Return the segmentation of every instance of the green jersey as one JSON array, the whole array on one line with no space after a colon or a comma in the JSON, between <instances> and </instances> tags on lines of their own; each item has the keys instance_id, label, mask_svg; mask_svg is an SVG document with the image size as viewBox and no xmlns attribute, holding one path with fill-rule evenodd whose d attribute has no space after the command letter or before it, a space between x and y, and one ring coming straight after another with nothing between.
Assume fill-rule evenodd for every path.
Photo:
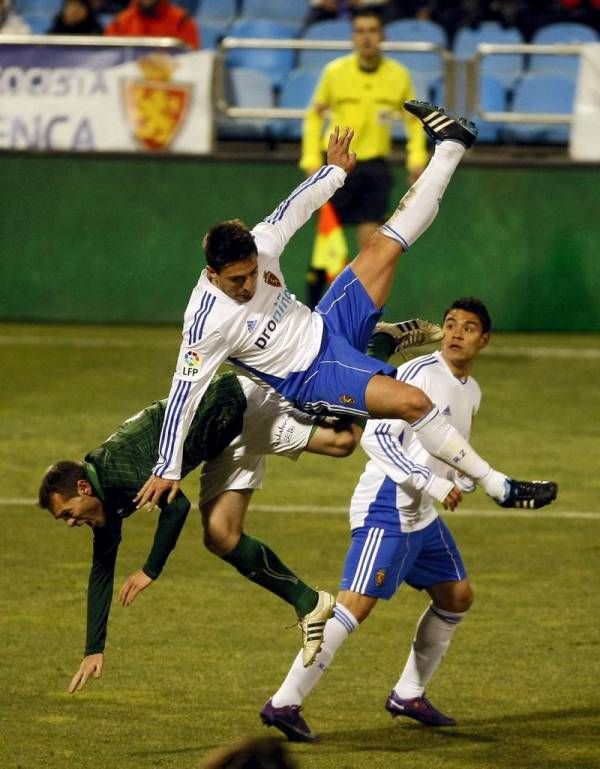
<instances>
[{"instance_id":1,"label":"green jersey","mask_svg":"<svg viewBox=\"0 0 600 769\"><path fill-rule=\"evenodd\" d=\"M156 460L167 401L158 401L127 420L99 447L86 455L84 465L87 478L102 501L106 516L106 526L94 529L93 560L88 585L88 595L86 655L103 651L113 590L115 567L123 520L135 512L134 498L145 481L151 474ZM229 372L214 378L201 401L184 445L182 468L182 478L201 463L217 456L242 430L246 399L237 377ZM173 502L162 506L152 546L142 570L153 580L158 577L176 543L190 508L190 503L183 493L179 492Z\"/></svg>"}]
</instances>

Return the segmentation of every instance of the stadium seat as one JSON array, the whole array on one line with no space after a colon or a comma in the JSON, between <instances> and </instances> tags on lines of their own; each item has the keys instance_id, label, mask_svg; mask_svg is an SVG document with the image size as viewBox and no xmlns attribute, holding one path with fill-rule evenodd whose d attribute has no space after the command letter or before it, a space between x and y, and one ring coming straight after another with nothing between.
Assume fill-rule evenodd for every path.
<instances>
[{"instance_id":1,"label":"stadium seat","mask_svg":"<svg viewBox=\"0 0 600 769\"><path fill-rule=\"evenodd\" d=\"M599 38L595 30L587 25L570 22L564 22L547 25L538 30L532 40L532 44L562 44L593 43L598 42ZM575 55L571 56L539 54L531 54L528 71L538 73L551 73L567 77L576 78L579 65L579 56Z\"/></svg>"},{"instance_id":2,"label":"stadium seat","mask_svg":"<svg viewBox=\"0 0 600 769\"><path fill-rule=\"evenodd\" d=\"M196 15L200 23L204 20L209 23L223 27L229 26L235 19L237 12L237 4L236 0L200 0L200 4L198 9Z\"/></svg>"},{"instance_id":3,"label":"stadium seat","mask_svg":"<svg viewBox=\"0 0 600 769\"><path fill-rule=\"evenodd\" d=\"M17 0L19 1L12 4L16 9L20 15L38 15L48 17L52 17L60 11L61 5L61 0Z\"/></svg>"},{"instance_id":4,"label":"stadium seat","mask_svg":"<svg viewBox=\"0 0 600 769\"><path fill-rule=\"evenodd\" d=\"M294 64L294 51L290 49L228 49L226 57L227 67L250 68L261 71L269 77L274 88L280 88ZM235 22L228 31L228 36L246 38L267 38L288 39L290 35L289 29L277 22L263 19L248 19Z\"/></svg>"},{"instance_id":5,"label":"stadium seat","mask_svg":"<svg viewBox=\"0 0 600 769\"><path fill-rule=\"evenodd\" d=\"M274 106L274 98L270 78L263 72L252 69L236 67L226 70L226 90L228 102L231 106L246 107L261 107L270 108ZM217 131L219 138L240 139L254 139L267 138L268 119L247 119L219 118L217 122Z\"/></svg>"},{"instance_id":6,"label":"stadium seat","mask_svg":"<svg viewBox=\"0 0 600 769\"><path fill-rule=\"evenodd\" d=\"M299 68L291 71L282 87L279 100L279 106L287 108L306 108L309 104L319 78L319 71ZM298 119L290 120L271 121L270 132L274 139L300 140L302 133L302 120Z\"/></svg>"},{"instance_id":7,"label":"stadium seat","mask_svg":"<svg viewBox=\"0 0 600 769\"><path fill-rule=\"evenodd\" d=\"M480 93L480 102L484 111L493 112L506 112L508 108L508 98L507 91L501 81L489 75L483 75L479 83ZM475 122L479 131L478 138L478 142L485 143L496 143L502 138L504 123L487 121L481 119L475 112L468 117Z\"/></svg>"},{"instance_id":8,"label":"stadium seat","mask_svg":"<svg viewBox=\"0 0 600 769\"><path fill-rule=\"evenodd\" d=\"M49 15L38 13L24 13L22 17L26 24L30 27L32 34L37 35L42 35L46 33L51 25L55 14Z\"/></svg>"},{"instance_id":9,"label":"stadium seat","mask_svg":"<svg viewBox=\"0 0 600 769\"><path fill-rule=\"evenodd\" d=\"M280 0L243 0L240 17L243 19L268 19L279 22L290 29L290 36L296 37L300 32L303 26L308 10L307 0L286 0L283 2Z\"/></svg>"},{"instance_id":10,"label":"stadium seat","mask_svg":"<svg viewBox=\"0 0 600 769\"><path fill-rule=\"evenodd\" d=\"M217 48L222 38L226 36L227 32L227 27L223 27L217 24L206 22L201 22L199 25L202 47L204 49L213 50Z\"/></svg>"},{"instance_id":11,"label":"stadium seat","mask_svg":"<svg viewBox=\"0 0 600 769\"><path fill-rule=\"evenodd\" d=\"M465 60L472 58L476 54L477 46L482 43L499 44L520 44L524 42L521 32L516 28L504 28L495 22L482 23L478 28L461 27L457 32L453 47L454 54L458 59ZM482 74L491 76L502 82L506 88L511 88L524 71L524 57L520 54L492 54L484 58L482 64Z\"/></svg>"},{"instance_id":12,"label":"stadium seat","mask_svg":"<svg viewBox=\"0 0 600 769\"><path fill-rule=\"evenodd\" d=\"M533 73L525 76L515 87L512 109L513 112L533 113L548 113L563 114L572 112L575 89L575 85L572 79L550 74L541 74ZM509 124L506 128L506 136L513 141L527 143L552 144L567 144L569 136L569 125L533 124Z\"/></svg>"},{"instance_id":13,"label":"stadium seat","mask_svg":"<svg viewBox=\"0 0 600 769\"><path fill-rule=\"evenodd\" d=\"M302 39L311 40L343 40L349 42L348 51L306 50L299 51L298 67L315 69L320 70L330 61L351 52L352 23L345 19L336 19L318 22L310 25L305 31Z\"/></svg>"},{"instance_id":14,"label":"stadium seat","mask_svg":"<svg viewBox=\"0 0 600 769\"><path fill-rule=\"evenodd\" d=\"M385 39L389 42L429 42L447 48L448 44L445 30L435 22L412 19L407 19L389 23L385 28ZM413 76L417 73L425 74L430 82L443 75L443 61L441 56L435 53L401 52L389 52L385 54L400 62L410 70Z\"/></svg>"}]
</instances>

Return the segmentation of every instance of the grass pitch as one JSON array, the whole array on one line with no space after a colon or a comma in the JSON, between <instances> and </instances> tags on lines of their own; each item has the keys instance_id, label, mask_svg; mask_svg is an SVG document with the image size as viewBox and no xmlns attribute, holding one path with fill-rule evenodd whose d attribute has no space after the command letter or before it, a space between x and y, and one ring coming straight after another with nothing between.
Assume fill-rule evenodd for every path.
<instances>
[{"instance_id":1,"label":"grass pitch","mask_svg":"<svg viewBox=\"0 0 600 769\"><path fill-rule=\"evenodd\" d=\"M285 627L294 620L291 610L203 550L197 513L193 512L162 577L127 610L113 605L104 676L73 697L65 690L80 661L85 631L85 593L90 551L89 531L67 529L31 504L45 466L60 458L78 458L97 445L125 418L167 392L178 343L178 329L1 325L0 330L0 461L1 569L0 769L97 769L101 767L194 769L209 750L243 735L263 734L257 713L282 679L298 648L299 632ZM460 544L477 597L428 693L435 704L459 719L453 730L433 730L387 715L382 705L403 664L417 619L426 603L423 596L405 587L390 603L383 603L342 649L304 707L307 720L323 737L321 744L291 748L302 769L408 768L415 769L592 769L600 766L600 680L598 602L600 521L597 458L600 435L600 337L497 335L475 370L484 397L472 442L495 466L519 477L546 477L560 481L559 502L534 514L503 511L479 492L467 499L458 513L445 515ZM256 495L246 529L265 540L309 582L335 591L348 539L345 507L364 461L360 452L342 461L305 455L299 463L271 459L265 489ZM125 523L115 587L144 562L153 533L156 517L143 510ZM186 480L186 490L195 499L195 479Z\"/></svg>"}]
</instances>

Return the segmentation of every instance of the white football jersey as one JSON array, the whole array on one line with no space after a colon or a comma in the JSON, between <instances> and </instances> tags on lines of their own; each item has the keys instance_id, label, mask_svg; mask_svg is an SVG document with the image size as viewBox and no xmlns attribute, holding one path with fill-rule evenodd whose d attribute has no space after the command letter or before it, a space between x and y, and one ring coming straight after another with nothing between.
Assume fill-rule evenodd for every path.
<instances>
[{"instance_id":1,"label":"white football jersey","mask_svg":"<svg viewBox=\"0 0 600 769\"><path fill-rule=\"evenodd\" d=\"M399 521L402 531L408 532L425 528L437 515L433 499L442 501L451 489L455 470L429 454L422 446L409 424L402 420L368 420L361 443L370 459L355 489L350 506L350 527L371 526L390 527L397 530ZM473 417L480 406L481 392L476 381L471 376L463 380L455 377L439 351L412 360L399 367L397 378L423 390L447 419L465 439L469 438Z\"/></svg>"},{"instance_id":2,"label":"white football jersey","mask_svg":"<svg viewBox=\"0 0 600 769\"><path fill-rule=\"evenodd\" d=\"M238 304L210 282L204 269L192 293L185 312L181 345L167 407L160 441L158 461L154 468L154 474L167 479L179 479L184 441L199 402L220 365L228 360L242 367L250 374L268 383L309 367L319 351L323 332L323 323L320 316L298 301L286 286L279 262L280 256L291 237L332 195L344 182L346 174L341 167L329 165L323 167L298 187L263 221L252 230L258 253L258 278L256 292L250 301Z\"/></svg>"}]
</instances>

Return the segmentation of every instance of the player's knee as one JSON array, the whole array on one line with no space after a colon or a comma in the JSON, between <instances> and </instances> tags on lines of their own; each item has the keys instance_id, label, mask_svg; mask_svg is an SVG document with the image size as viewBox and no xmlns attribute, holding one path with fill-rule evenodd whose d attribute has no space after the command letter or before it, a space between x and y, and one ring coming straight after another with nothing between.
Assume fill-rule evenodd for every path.
<instances>
[{"instance_id":1,"label":"player's knee","mask_svg":"<svg viewBox=\"0 0 600 769\"><path fill-rule=\"evenodd\" d=\"M467 585L464 589L460 591L456 598L456 608L453 610L458 613L463 613L468 611L471 607L473 603L474 599L474 593L470 585Z\"/></svg>"},{"instance_id":2,"label":"player's knee","mask_svg":"<svg viewBox=\"0 0 600 769\"><path fill-rule=\"evenodd\" d=\"M431 411L433 404L429 397L421 389L411 386L407 386L403 388L402 397L402 415L405 420L411 422L415 422L423 417Z\"/></svg>"},{"instance_id":3,"label":"player's knee","mask_svg":"<svg viewBox=\"0 0 600 769\"><path fill-rule=\"evenodd\" d=\"M210 552L220 557L224 556L234 548L239 538L239 534L236 541L232 531L222 527L209 525L204 527L204 535L203 539L204 545Z\"/></svg>"},{"instance_id":4,"label":"player's knee","mask_svg":"<svg viewBox=\"0 0 600 769\"><path fill-rule=\"evenodd\" d=\"M464 613L468 611L472 605L474 600L474 592L469 582L465 582L458 583L450 596L448 609L446 610L457 613Z\"/></svg>"}]
</instances>

